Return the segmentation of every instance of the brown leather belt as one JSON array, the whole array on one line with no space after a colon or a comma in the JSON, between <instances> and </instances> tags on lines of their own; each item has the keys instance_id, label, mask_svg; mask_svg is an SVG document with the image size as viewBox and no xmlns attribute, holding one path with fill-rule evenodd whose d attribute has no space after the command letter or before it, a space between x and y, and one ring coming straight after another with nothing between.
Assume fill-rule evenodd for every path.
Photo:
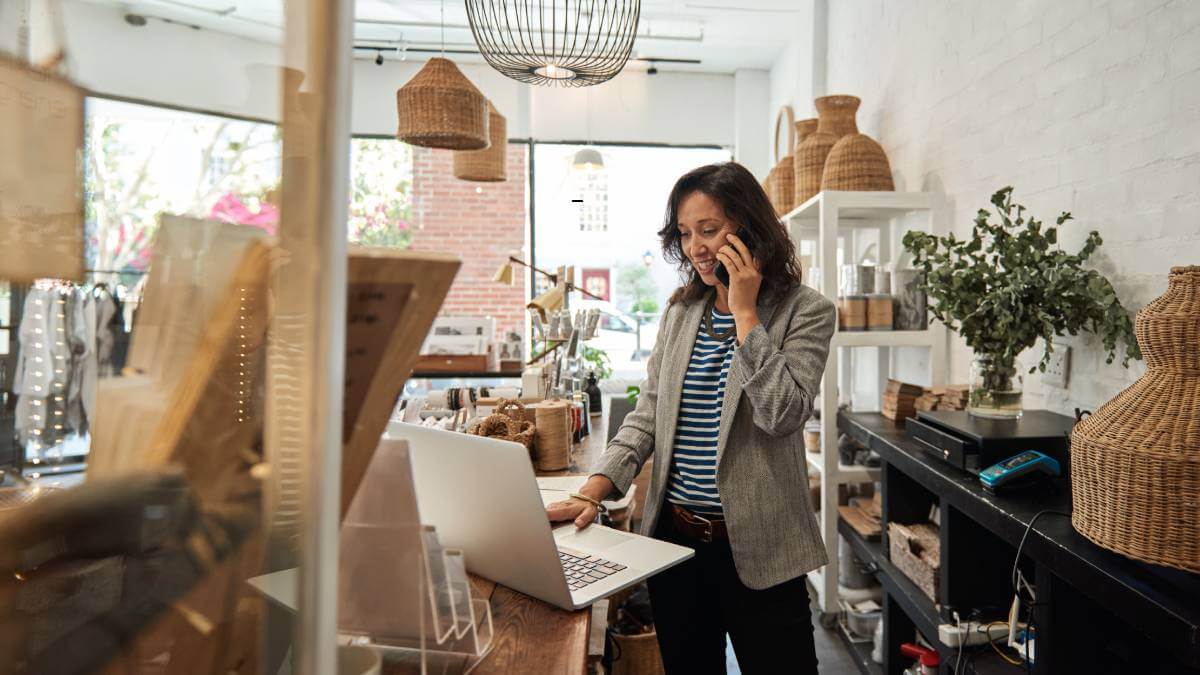
<instances>
[{"instance_id":1,"label":"brown leather belt","mask_svg":"<svg viewBox=\"0 0 1200 675\"><path fill-rule=\"evenodd\" d=\"M694 514L685 508L676 504L668 502L669 514L673 528L679 533L689 538L708 543L715 541L728 541L728 536L724 519L710 520Z\"/></svg>"}]
</instances>

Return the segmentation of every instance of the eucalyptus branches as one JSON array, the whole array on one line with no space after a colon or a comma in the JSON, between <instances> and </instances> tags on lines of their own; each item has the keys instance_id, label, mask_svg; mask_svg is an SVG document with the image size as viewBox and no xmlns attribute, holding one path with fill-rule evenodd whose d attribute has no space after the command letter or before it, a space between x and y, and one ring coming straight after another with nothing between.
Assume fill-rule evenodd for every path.
<instances>
[{"instance_id":1,"label":"eucalyptus branches","mask_svg":"<svg viewBox=\"0 0 1200 675\"><path fill-rule=\"evenodd\" d=\"M914 256L914 265L925 273L924 283L933 316L961 335L975 352L991 356L997 368L1011 369L1018 355L1042 337L1045 347L1041 360L1030 372L1047 368L1055 336L1086 331L1099 335L1108 354L1108 364L1118 356L1118 342L1124 342L1123 366L1141 357L1128 311L1122 306L1110 282L1096 270L1084 268L1084 264L1103 242L1098 232L1091 232L1079 253L1069 254L1058 245L1059 229L1072 219L1070 212L1063 212L1050 227L1025 213L1026 207L1012 202L1012 186L996 191L991 200L998 222L992 222L993 213L983 208L977 214L970 239L960 240L953 235L939 237L920 232L907 232L902 243Z\"/></svg>"}]
</instances>

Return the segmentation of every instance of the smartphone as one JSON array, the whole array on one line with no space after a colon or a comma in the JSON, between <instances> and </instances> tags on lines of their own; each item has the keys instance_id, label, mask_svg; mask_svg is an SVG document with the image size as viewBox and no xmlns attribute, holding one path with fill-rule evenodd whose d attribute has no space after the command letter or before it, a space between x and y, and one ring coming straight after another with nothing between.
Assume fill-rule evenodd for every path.
<instances>
[{"instance_id":1,"label":"smartphone","mask_svg":"<svg viewBox=\"0 0 1200 675\"><path fill-rule=\"evenodd\" d=\"M749 235L749 231L744 228L740 228L735 234L738 238L740 238L753 258L754 253L754 244L752 236ZM730 284L730 277L728 272L723 263L718 262L714 269L714 273L720 282L728 288Z\"/></svg>"}]
</instances>

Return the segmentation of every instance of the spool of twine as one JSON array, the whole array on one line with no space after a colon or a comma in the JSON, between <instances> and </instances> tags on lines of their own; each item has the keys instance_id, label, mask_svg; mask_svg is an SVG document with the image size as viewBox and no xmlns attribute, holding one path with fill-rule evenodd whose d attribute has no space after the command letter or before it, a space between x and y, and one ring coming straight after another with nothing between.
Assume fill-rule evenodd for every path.
<instances>
[{"instance_id":1,"label":"spool of twine","mask_svg":"<svg viewBox=\"0 0 1200 675\"><path fill-rule=\"evenodd\" d=\"M572 429L569 404L562 401L548 401L534 407L536 421L534 463L535 469L541 471L557 471L567 469L570 463L570 458Z\"/></svg>"}]
</instances>

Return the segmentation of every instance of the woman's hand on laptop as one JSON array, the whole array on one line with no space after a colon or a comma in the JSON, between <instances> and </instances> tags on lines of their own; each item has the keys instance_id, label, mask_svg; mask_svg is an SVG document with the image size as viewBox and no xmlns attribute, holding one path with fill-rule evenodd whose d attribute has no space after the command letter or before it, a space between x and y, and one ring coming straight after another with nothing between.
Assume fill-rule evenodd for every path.
<instances>
[{"instance_id":1,"label":"woman's hand on laptop","mask_svg":"<svg viewBox=\"0 0 1200 675\"><path fill-rule=\"evenodd\" d=\"M546 507L547 516L551 522L560 522L570 520L574 520L576 527L581 529L586 527L595 520L599 510L595 504L576 498L566 500L553 503ZM580 489L580 493L601 502L616 489L610 478L600 475L593 475Z\"/></svg>"}]
</instances>

